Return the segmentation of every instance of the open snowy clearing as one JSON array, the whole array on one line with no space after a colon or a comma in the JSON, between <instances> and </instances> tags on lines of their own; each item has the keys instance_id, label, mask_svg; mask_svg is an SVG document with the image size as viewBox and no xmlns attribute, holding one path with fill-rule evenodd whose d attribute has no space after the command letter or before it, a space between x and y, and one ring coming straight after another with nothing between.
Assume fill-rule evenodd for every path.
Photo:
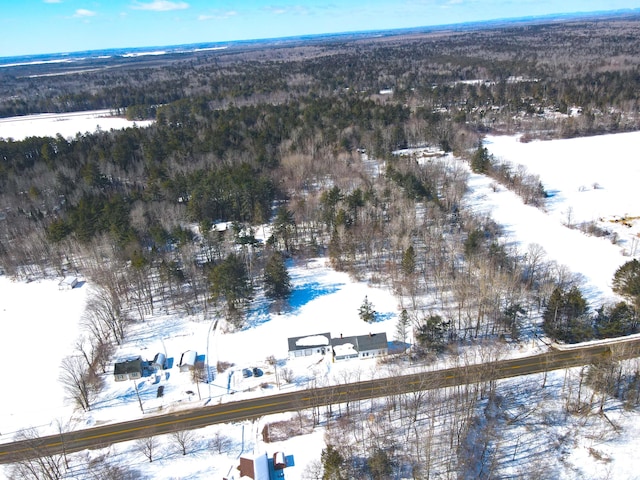
<instances>
[{"instance_id":1,"label":"open snowy clearing","mask_svg":"<svg viewBox=\"0 0 640 480\"><path fill-rule=\"evenodd\" d=\"M54 114L38 114L4 118L0 118L0 138L8 139L21 140L31 136L47 136L54 137L59 134L68 139L74 137L78 134L92 133L99 130L108 131L113 129L117 130L129 127L146 127L154 122L150 120L130 121L123 117L113 115L110 110L94 110L96 111L77 112Z\"/></svg>"},{"instance_id":2,"label":"open snowy clearing","mask_svg":"<svg viewBox=\"0 0 640 480\"><path fill-rule=\"evenodd\" d=\"M265 359L272 355L295 374L294 385L279 385L284 389L305 386L314 379L318 383L370 377L380 369L374 360L358 360L336 363L315 356L287 361L287 338L330 332L333 336L385 332L391 341L399 311L398 302L389 291L351 280L348 275L331 270L323 259L289 267L294 288L290 310L278 315L268 313L266 306L256 305L244 330L228 335L214 328L214 317L182 317L157 315L132 329L127 343L117 352L118 359L141 355L146 361L163 351L174 363L162 376L137 380L145 414L277 392L275 372ZM610 284L614 271L630 258L639 222L630 219L630 227L608 221L616 216L634 217L635 187L632 182L639 177L632 153L640 134L636 133L579 139L521 144L516 137L489 137L486 144L491 153L539 175L546 190L551 193L546 212L523 204L518 197L481 175L470 174L467 202L479 211L488 212L504 227L509 240L523 253L534 242L546 250L545 260L556 262L583 276L585 294L593 306L613 297ZM73 408L65 402L57 381L61 359L72 352L74 342L80 332L79 321L91 284L68 291L58 290L57 281L16 283L0 276L0 361L4 367L2 375L3 391L11 394L0 396L0 441L4 441L22 426L37 425L43 435L55 431L54 419L70 419ZM110 457L135 468L154 479L186 478L201 479L227 475L241 453L283 450L296 457L296 466L285 471L288 479L300 478L308 462L319 457L323 444L322 430L278 444L264 445L259 436L264 419L259 423L207 428L197 432L198 438L209 438L221 428L234 444L226 455L212 455L203 442L198 453L184 457L171 452L169 439L158 460L150 464L130 443L111 446ZM588 450L593 446L582 440L562 457L568 466L564 478L603 478L602 473L611 472L611 478L633 478L629 451L635 444L633 435L640 427L637 414L617 410L612 413L626 428L615 440L597 447L611 459L604 467ZM106 375L106 387L92 412L74 415L73 424L80 426L139 417L141 413L132 381L115 382L111 373ZM218 374L212 383L195 385L188 373L181 373L177 367L181 353L192 349L214 366L218 360L234 365ZM620 232L617 245L605 238L590 237L565 225L569 211L575 222L594 220ZM366 295L378 313L378 322L368 325L358 318L358 309ZM242 368L262 368L264 376L243 378ZM525 354L530 344L510 354ZM164 386L164 396L157 397L157 387ZM562 384L561 372L556 383Z\"/></svg>"}]
</instances>

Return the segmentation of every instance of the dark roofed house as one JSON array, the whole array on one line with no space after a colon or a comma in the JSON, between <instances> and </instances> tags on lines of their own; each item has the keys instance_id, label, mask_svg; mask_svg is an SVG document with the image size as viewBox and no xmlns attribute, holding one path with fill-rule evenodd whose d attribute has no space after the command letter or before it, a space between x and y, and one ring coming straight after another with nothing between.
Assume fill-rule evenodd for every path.
<instances>
[{"instance_id":1,"label":"dark roofed house","mask_svg":"<svg viewBox=\"0 0 640 480\"><path fill-rule=\"evenodd\" d=\"M330 341L333 348L334 359L337 361L355 358L371 358L380 356L384 356L388 354L388 343L386 334L385 332L365 335L346 337L335 338Z\"/></svg>"},{"instance_id":2,"label":"dark roofed house","mask_svg":"<svg viewBox=\"0 0 640 480\"><path fill-rule=\"evenodd\" d=\"M331 344L333 349L334 360L345 360L354 358L358 358L359 355L357 337L353 336L343 337L341 334L340 338L335 338L331 340Z\"/></svg>"},{"instance_id":3,"label":"dark roofed house","mask_svg":"<svg viewBox=\"0 0 640 480\"><path fill-rule=\"evenodd\" d=\"M134 359L121 362L116 362L114 366L114 373L115 381L123 381L129 379L137 379L142 377L142 360L140 356Z\"/></svg>"},{"instance_id":4,"label":"dark roofed house","mask_svg":"<svg viewBox=\"0 0 640 480\"><path fill-rule=\"evenodd\" d=\"M330 352L331 341L331 337L330 333L319 334L288 338L288 350L290 358L309 356L315 354L321 354L323 355Z\"/></svg>"}]
</instances>

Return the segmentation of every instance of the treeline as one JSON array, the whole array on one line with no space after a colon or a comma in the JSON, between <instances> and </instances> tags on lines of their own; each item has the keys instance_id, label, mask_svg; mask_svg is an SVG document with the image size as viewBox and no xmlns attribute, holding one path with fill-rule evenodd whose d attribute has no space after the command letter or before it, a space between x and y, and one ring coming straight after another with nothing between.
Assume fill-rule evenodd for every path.
<instances>
[{"instance_id":1,"label":"treeline","mask_svg":"<svg viewBox=\"0 0 640 480\"><path fill-rule=\"evenodd\" d=\"M518 337L525 312L542 311L564 274L554 267L529 269L527 258L502 243L499 229L489 218L479 218L462 205L467 173L453 162L391 154L395 149L428 144L469 159L473 170L489 174L520 193L528 203L542 204L545 195L539 180L489 158L478 142L489 124L515 129L514 112L536 124L541 107L574 101L566 92L580 89L581 81L602 75L627 79L636 66L621 71L581 72L565 68L576 60L559 55L553 42L522 63L529 42L540 47L557 26L511 29L508 48L499 42L505 39L501 29L350 44L344 43L272 52L278 61L257 60L256 53L171 63L163 69L147 67L51 78L51 95L63 95L68 87L81 85L77 95L103 81L96 95L114 94L110 88L132 88L130 97L109 107L126 107L132 118L155 114L154 126L82 135L71 139L38 137L0 141L0 265L7 274L30 277L91 267L105 261L122 268L128 265L140 274L139 297L129 299L139 312L148 311L158 300L189 312L207 309L212 295L237 320L264 279L264 266L275 251L288 256L328 254L335 267L393 285L408 313L404 330L414 330L429 349L459 338L500 335ZM619 37L611 24L568 24L560 38L573 38L594 29L604 48ZM225 264L251 287L220 293L216 271ZM607 89L593 88L594 102L625 103L628 120L635 107L621 88L614 98L598 96ZM431 295L440 303L441 315L423 315ZM590 62L597 62L597 49L589 43L583 53ZM269 224L264 244L256 239L256 227ZM150 98L134 98L136 92L155 84ZM620 31L635 31L639 24L631 22ZM394 94L379 94L382 88L393 88ZM568 119L558 128L569 128L573 119ZM481 44L465 53L464 45ZM37 90L42 80L30 78Z\"/></svg>"},{"instance_id":2,"label":"treeline","mask_svg":"<svg viewBox=\"0 0 640 480\"><path fill-rule=\"evenodd\" d=\"M542 122L537 115L544 111L566 113L568 107L579 106L584 110L579 122L574 121L556 133L565 136L634 129L638 126L637 90L640 82L640 66L636 55L640 26L636 18L623 17L585 21L569 21L561 23L527 25L454 32L424 33L354 42L334 39L311 42L294 48L234 50L185 56L183 60L169 59L162 66L144 65L137 69L131 65L67 75L39 76L33 67L14 67L1 72L0 116L107 108L124 113L133 119L153 117L158 107L186 98L202 97L216 108L261 103L277 104L312 94L321 98L344 89L373 96L385 88L393 90L393 103L447 109L452 118L486 128L513 128L513 116L519 114L531 121Z\"/></svg>"}]
</instances>

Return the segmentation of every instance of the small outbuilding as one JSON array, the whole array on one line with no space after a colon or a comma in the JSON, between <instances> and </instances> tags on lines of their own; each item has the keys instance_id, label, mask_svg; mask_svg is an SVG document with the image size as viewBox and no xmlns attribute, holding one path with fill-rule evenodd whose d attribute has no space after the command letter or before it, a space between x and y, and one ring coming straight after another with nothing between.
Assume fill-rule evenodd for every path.
<instances>
[{"instance_id":1,"label":"small outbuilding","mask_svg":"<svg viewBox=\"0 0 640 480\"><path fill-rule=\"evenodd\" d=\"M162 370L165 368L166 362L166 355L160 352L155 355L153 360L151 363L151 367Z\"/></svg>"},{"instance_id":2,"label":"small outbuilding","mask_svg":"<svg viewBox=\"0 0 640 480\"><path fill-rule=\"evenodd\" d=\"M249 478L255 480L284 480L285 477L283 469L295 466L295 461L293 455L285 455L281 452L276 452L271 458L266 453L240 458L240 465L237 467L240 473L240 479Z\"/></svg>"},{"instance_id":3,"label":"small outbuilding","mask_svg":"<svg viewBox=\"0 0 640 480\"><path fill-rule=\"evenodd\" d=\"M76 287L78 283L78 281L77 277L73 276L65 276L63 280L60 281L59 285L58 285L60 290L70 290Z\"/></svg>"},{"instance_id":4,"label":"small outbuilding","mask_svg":"<svg viewBox=\"0 0 640 480\"><path fill-rule=\"evenodd\" d=\"M186 372L194 370L196 363L197 355L197 351L189 350L182 353L179 365L180 372Z\"/></svg>"}]
</instances>

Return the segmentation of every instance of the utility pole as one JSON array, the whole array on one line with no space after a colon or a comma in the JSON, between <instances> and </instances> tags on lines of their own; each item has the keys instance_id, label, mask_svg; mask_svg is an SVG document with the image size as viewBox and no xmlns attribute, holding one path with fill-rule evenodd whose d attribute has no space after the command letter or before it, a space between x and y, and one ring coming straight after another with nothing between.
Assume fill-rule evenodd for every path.
<instances>
[{"instance_id":1,"label":"utility pole","mask_svg":"<svg viewBox=\"0 0 640 480\"><path fill-rule=\"evenodd\" d=\"M207 336L206 355L207 379L208 389L208 393L209 401L211 398L211 364L209 352L209 344L211 332L216 330L218 322L217 318L213 318L211 322L209 328Z\"/></svg>"},{"instance_id":2,"label":"utility pole","mask_svg":"<svg viewBox=\"0 0 640 480\"><path fill-rule=\"evenodd\" d=\"M133 381L139 404L141 411L144 414L143 406L141 400L141 396L140 398L138 387L136 382L134 378L132 381Z\"/></svg>"}]
</instances>

